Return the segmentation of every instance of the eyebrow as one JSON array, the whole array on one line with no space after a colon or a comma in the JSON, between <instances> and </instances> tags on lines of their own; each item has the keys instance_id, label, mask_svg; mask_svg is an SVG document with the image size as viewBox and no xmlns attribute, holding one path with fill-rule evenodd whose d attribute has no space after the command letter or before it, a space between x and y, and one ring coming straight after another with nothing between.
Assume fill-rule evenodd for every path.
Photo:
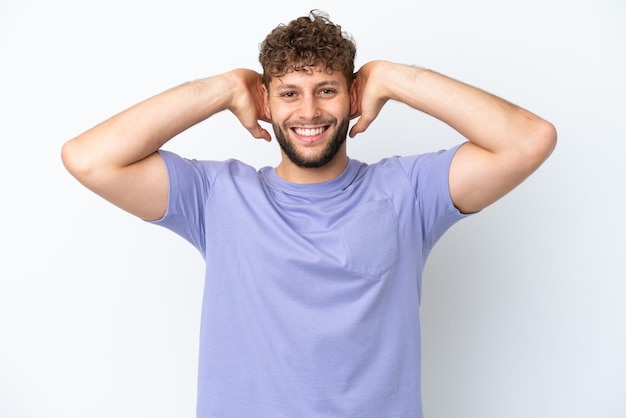
<instances>
[{"instance_id":1,"label":"eyebrow","mask_svg":"<svg viewBox=\"0 0 626 418\"><path fill-rule=\"evenodd\" d=\"M325 80L315 84L314 88L318 88L328 86L339 86L342 84L341 83L335 80ZM300 89L299 85L293 84L280 84L275 88L278 90L287 90Z\"/></svg>"}]
</instances>

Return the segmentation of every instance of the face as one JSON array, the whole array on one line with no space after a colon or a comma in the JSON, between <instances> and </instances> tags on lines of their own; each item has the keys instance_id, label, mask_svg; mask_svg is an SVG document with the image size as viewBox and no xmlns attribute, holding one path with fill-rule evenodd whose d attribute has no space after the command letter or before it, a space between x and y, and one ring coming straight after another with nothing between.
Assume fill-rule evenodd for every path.
<instances>
[{"instance_id":1,"label":"face","mask_svg":"<svg viewBox=\"0 0 626 418\"><path fill-rule=\"evenodd\" d=\"M345 156L344 144L347 136L350 114L351 95L347 82L343 74L336 72L329 74L316 68L309 71L290 72L282 77L272 79L267 98L266 109L270 115L275 135L284 155L291 164L301 168L322 168L339 156Z\"/></svg>"}]
</instances>

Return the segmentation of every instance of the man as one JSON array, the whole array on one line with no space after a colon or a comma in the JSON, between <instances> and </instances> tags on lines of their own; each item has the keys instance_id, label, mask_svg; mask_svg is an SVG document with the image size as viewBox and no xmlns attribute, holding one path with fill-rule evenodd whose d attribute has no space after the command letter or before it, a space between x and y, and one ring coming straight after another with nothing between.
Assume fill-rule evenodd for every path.
<instances>
[{"instance_id":1,"label":"man","mask_svg":"<svg viewBox=\"0 0 626 418\"><path fill-rule=\"evenodd\" d=\"M354 42L324 15L314 12L274 29L260 46L261 75L252 70L238 69L173 88L136 105L64 144L62 155L65 166L82 184L131 214L174 230L198 248L207 262L200 342L197 412L199 417L421 417L419 308L422 271L429 251L453 223L488 206L518 185L548 157L557 142L554 127L534 114L478 89L429 70L383 61L369 62L354 73ZM468 140L453 149L416 156L388 158L370 166L347 157L346 147L350 119L358 119L349 132L351 138L367 129L388 100L398 101L441 120L460 132ZM217 162L189 160L160 149L169 139L216 113L229 109L255 138L272 139L258 121L270 122L281 150L281 162L274 168L255 169L236 160Z\"/></svg>"}]
</instances>

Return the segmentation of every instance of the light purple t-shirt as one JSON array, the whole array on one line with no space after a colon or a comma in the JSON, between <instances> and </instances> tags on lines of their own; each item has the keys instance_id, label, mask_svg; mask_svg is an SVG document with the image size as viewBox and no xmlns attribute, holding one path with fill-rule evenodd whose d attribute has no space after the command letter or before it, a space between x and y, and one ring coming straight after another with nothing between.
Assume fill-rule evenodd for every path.
<instances>
[{"instance_id":1,"label":"light purple t-shirt","mask_svg":"<svg viewBox=\"0 0 626 418\"><path fill-rule=\"evenodd\" d=\"M188 160L161 150L170 178L169 204L165 218L155 222L180 234L197 248L207 262L201 324L197 404L197 417L295 418L336 417L422 417L420 385L420 331L419 312L422 272L429 252L445 231L463 216L454 206L449 195L448 172L455 149L408 157L392 157L370 165L352 159L340 177L320 184L294 184L282 180L270 166L259 170L235 160L216 162Z\"/></svg>"}]
</instances>

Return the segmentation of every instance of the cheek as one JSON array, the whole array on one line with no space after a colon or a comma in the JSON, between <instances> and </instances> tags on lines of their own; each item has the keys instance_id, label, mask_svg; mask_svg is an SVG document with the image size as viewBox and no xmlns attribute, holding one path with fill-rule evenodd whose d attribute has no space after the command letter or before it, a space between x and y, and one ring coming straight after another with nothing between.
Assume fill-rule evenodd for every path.
<instances>
[{"instance_id":1,"label":"cheek","mask_svg":"<svg viewBox=\"0 0 626 418\"><path fill-rule=\"evenodd\" d=\"M288 109L283 107L277 106L267 106L267 115L272 121L282 123L288 120L292 117L292 112Z\"/></svg>"}]
</instances>

